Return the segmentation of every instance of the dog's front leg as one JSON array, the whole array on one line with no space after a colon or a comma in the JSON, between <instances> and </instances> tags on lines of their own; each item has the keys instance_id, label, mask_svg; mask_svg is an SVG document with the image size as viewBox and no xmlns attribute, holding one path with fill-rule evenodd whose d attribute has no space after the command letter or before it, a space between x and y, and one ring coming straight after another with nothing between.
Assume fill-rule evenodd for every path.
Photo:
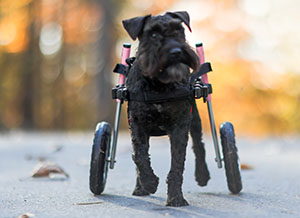
<instances>
[{"instance_id":1,"label":"dog's front leg","mask_svg":"<svg viewBox=\"0 0 300 218\"><path fill-rule=\"evenodd\" d=\"M148 151L149 151L149 137L146 133L141 126L138 126L134 123L131 124L133 152L132 157L136 165L137 169L137 181L135 189L133 195L139 196L152 194L156 192L159 181L159 178L155 175L151 166L150 159Z\"/></svg>"},{"instance_id":2,"label":"dog's front leg","mask_svg":"<svg viewBox=\"0 0 300 218\"><path fill-rule=\"evenodd\" d=\"M182 192L183 175L185 158L186 154L186 150L188 138L188 126L179 126L174 129L170 135L171 149L171 168L167 178L168 188L168 193L167 206L184 206L189 204L184 198Z\"/></svg>"}]
</instances>

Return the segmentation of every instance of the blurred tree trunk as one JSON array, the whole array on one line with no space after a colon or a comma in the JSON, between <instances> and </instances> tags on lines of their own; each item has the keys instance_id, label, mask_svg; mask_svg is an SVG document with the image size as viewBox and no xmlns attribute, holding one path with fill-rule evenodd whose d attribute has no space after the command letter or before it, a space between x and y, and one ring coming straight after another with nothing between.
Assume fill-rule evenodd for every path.
<instances>
[{"instance_id":1,"label":"blurred tree trunk","mask_svg":"<svg viewBox=\"0 0 300 218\"><path fill-rule=\"evenodd\" d=\"M21 84L23 84L20 95L23 97L21 105L21 110L23 113L23 122L22 127L26 129L32 129L36 128L35 117L35 112L37 112L39 107L38 98L39 100L39 94L40 74L40 54L38 44L39 39L37 34L38 28L36 25L36 15L35 13L36 9L39 5L39 0L29 2L28 7L29 15L30 15L28 27L28 44L27 49L24 53L24 59L23 66L21 67L23 80Z\"/></svg>"},{"instance_id":2,"label":"blurred tree trunk","mask_svg":"<svg viewBox=\"0 0 300 218\"><path fill-rule=\"evenodd\" d=\"M54 96L53 94L55 104L53 110L55 111L54 124L54 128L61 130L65 130L67 126L66 121L66 117L68 114L66 112L66 100L67 102L66 93L66 89L67 89L65 77L65 64L67 52L67 47L63 40L58 56L59 70L60 72L58 77L54 85L54 92L53 90ZM55 20L58 24L63 25L65 21L65 7L66 1L62 0L62 3L60 9L59 9Z\"/></svg>"},{"instance_id":3,"label":"blurred tree trunk","mask_svg":"<svg viewBox=\"0 0 300 218\"><path fill-rule=\"evenodd\" d=\"M6 101L4 100L3 102L4 94L3 81L5 77L6 73L6 68L8 61L9 63L9 58L7 54L6 56L1 54L0 55L0 88L0 100L1 98L0 105L0 131L2 131L6 129L5 125L3 125L3 109ZM1 20L1 15L0 18ZM7 64L4 64L5 63Z\"/></svg>"},{"instance_id":4,"label":"blurred tree trunk","mask_svg":"<svg viewBox=\"0 0 300 218\"><path fill-rule=\"evenodd\" d=\"M103 16L101 16L101 27L98 33L98 39L96 43L98 65L97 70L98 71L96 81L95 79L97 90L98 100L98 104L97 117L98 121L104 120L110 122L108 123L113 123L114 117L114 107L113 102L111 98L111 92L112 84L111 80L112 76L112 71L114 59L115 45L117 40L116 36L115 25L115 18L119 8L117 1L111 0L96 0L102 10Z\"/></svg>"}]
</instances>

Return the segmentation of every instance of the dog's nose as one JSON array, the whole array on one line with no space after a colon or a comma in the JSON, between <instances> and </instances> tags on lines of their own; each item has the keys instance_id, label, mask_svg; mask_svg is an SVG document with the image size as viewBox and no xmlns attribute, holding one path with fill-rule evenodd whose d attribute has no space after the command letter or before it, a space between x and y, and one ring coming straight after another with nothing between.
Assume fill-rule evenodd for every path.
<instances>
[{"instance_id":1,"label":"dog's nose","mask_svg":"<svg viewBox=\"0 0 300 218\"><path fill-rule=\"evenodd\" d=\"M181 55L182 51L180 48L176 47L174 48L172 48L169 53L171 57L179 57L177 56Z\"/></svg>"}]
</instances>

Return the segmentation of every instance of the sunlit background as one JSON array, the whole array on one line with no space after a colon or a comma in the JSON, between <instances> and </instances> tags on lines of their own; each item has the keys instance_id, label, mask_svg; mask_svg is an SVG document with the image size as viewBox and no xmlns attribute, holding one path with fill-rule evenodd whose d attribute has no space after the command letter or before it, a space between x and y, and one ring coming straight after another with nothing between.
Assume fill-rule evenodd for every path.
<instances>
[{"instance_id":1,"label":"sunlit background","mask_svg":"<svg viewBox=\"0 0 300 218\"><path fill-rule=\"evenodd\" d=\"M132 55L136 52L137 43L131 40L121 26L121 20L147 14L159 14L169 11L185 10L190 14L192 34L186 29L187 39L192 46L198 42L203 42L207 61L211 62L214 71L208 75L213 86L213 106L217 125L224 121L232 121L238 134L251 135L300 134L300 85L300 25L300 1L296 0L166 0L109 0L0 0L0 130L20 129L39 130L92 130L98 121L105 120L113 123L114 118L115 104L111 99L111 89L117 78L112 72L115 63L120 62L121 43L128 42L133 44ZM198 103L205 130L209 130L206 105L200 99ZM126 128L126 112L124 106L123 127Z\"/></svg>"}]
</instances>

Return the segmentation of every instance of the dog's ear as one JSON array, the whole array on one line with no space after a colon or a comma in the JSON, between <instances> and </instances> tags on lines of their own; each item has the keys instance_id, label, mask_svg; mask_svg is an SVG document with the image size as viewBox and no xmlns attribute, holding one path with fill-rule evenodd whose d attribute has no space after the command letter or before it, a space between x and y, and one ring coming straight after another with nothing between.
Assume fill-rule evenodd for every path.
<instances>
[{"instance_id":1,"label":"dog's ear","mask_svg":"<svg viewBox=\"0 0 300 218\"><path fill-rule=\"evenodd\" d=\"M166 14L174 18L177 18L181 20L188 28L191 33L192 31L190 25L190 19L189 14L185 11L179 11L177 12L167 12Z\"/></svg>"},{"instance_id":2,"label":"dog's ear","mask_svg":"<svg viewBox=\"0 0 300 218\"><path fill-rule=\"evenodd\" d=\"M151 15L145 15L147 16L142 16L129 19L125 20L122 21L123 25L123 26L133 40L137 40L135 39L140 35L141 35L145 22Z\"/></svg>"}]
</instances>

